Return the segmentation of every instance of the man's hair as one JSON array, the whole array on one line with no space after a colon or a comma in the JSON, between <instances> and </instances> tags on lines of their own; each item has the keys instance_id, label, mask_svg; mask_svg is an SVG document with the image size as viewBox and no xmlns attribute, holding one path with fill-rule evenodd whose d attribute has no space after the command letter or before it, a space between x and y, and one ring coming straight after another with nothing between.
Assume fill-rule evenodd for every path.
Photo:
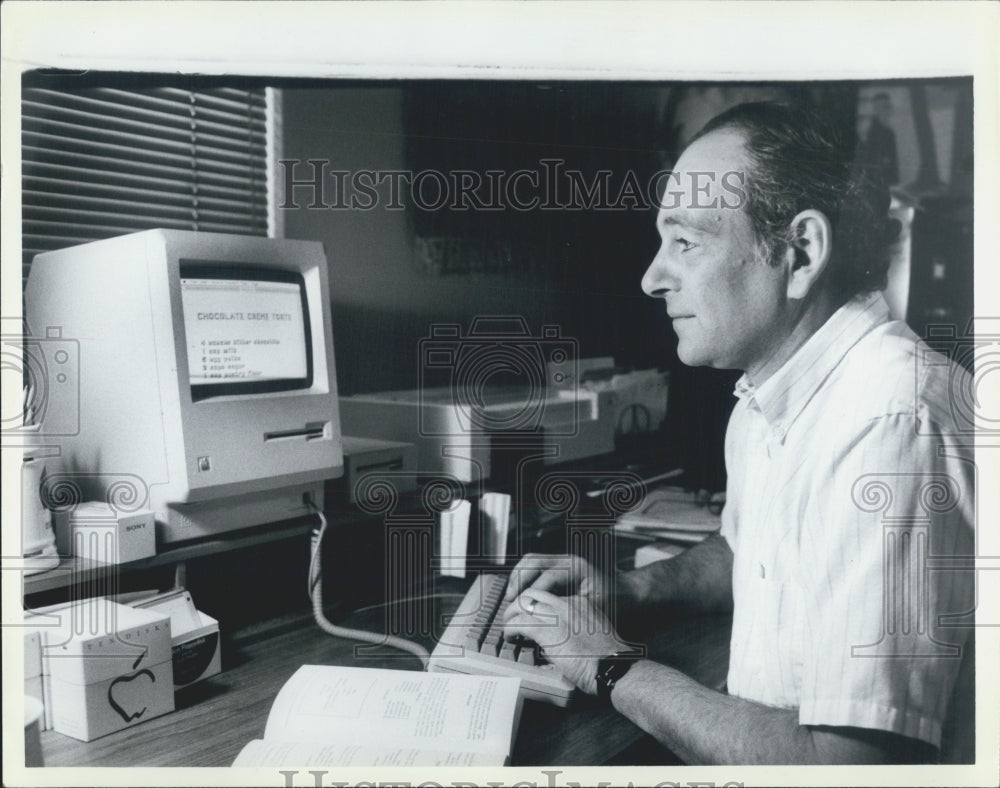
<instances>
[{"instance_id":1,"label":"man's hair","mask_svg":"<svg viewBox=\"0 0 1000 788\"><path fill-rule=\"evenodd\" d=\"M746 210L762 252L773 265L795 239L791 222L799 212L810 208L824 213L833 227L833 250L828 270L829 282L834 294L842 298L885 288L888 266L888 245L898 232L900 224L888 216L890 197L887 186L856 158L857 135L805 105L764 102L740 104L711 119L698 133L695 140L715 130L732 129L743 133L750 166L744 185L747 197Z\"/></svg>"}]
</instances>

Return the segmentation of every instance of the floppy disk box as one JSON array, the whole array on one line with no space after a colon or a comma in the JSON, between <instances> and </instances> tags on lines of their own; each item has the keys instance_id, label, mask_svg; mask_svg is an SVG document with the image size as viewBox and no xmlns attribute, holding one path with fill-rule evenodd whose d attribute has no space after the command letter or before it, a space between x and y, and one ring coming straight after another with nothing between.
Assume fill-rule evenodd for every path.
<instances>
[{"instance_id":1,"label":"floppy disk box","mask_svg":"<svg viewBox=\"0 0 1000 788\"><path fill-rule=\"evenodd\" d=\"M221 672L221 655L219 625L217 620L197 609L188 591L182 587L146 598L134 600L129 603L134 607L168 616L171 628L171 644L174 688L179 689L215 675Z\"/></svg>"},{"instance_id":2,"label":"floppy disk box","mask_svg":"<svg viewBox=\"0 0 1000 788\"><path fill-rule=\"evenodd\" d=\"M47 632L43 658L49 662L53 727L56 731L83 741L89 741L172 711L174 706L170 621L168 616L144 610L139 610L101 598L84 600L61 610L59 625Z\"/></svg>"}]
</instances>

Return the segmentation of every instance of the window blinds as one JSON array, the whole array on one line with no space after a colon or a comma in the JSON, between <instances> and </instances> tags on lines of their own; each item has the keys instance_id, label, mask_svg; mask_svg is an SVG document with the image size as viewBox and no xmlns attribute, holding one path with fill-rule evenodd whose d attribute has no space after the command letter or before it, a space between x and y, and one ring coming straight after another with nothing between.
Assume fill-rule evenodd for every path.
<instances>
[{"instance_id":1,"label":"window blinds","mask_svg":"<svg viewBox=\"0 0 1000 788\"><path fill-rule=\"evenodd\" d=\"M170 87L130 90L101 87L68 91L26 86L22 93L22 179L23 279L36 253L155 227L262 235L268 232L267 165L267 103L264 90L217 88L195 91Z\"/></svg>"}]
</instances>

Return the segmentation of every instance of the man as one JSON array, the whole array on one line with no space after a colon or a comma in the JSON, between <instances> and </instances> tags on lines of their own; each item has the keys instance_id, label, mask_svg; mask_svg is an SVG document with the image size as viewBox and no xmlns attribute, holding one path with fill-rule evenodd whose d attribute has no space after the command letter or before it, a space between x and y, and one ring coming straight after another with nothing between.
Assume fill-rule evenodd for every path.
<instances>
[{"instance_id":1,"label":"man","mask_svg":"<svg viewBox=\"0 0 1000 788\"><path fill-rule=\"evenodd\" d=\"M679 340L678 353L683 363L744 370L726 437L728 486L721 533L677 557L617 577L614 598L649 617L659 610L734 611L727 693L710 690L667 666L631 655L607 660L623 643L610 621L605 584L590 565L578 557L526 556L510 577L507 632L535 639L554 664L584 692L603 695L615 708L689 763L878 763L935 761L939 755L967 628L944 629L940 615L969 613L973 606L970 576L954 571L927 571L927 556L972 555L972 463L951 419L949 386L966 380L947 363L927 363L914 335L902 323L890 322L879 290L885 284L888 194L851 164L852 146L815 113L799 107L760 103L735 107L712 120L683 153L657 218L662 245L641 283L647 295L662 298ZM931 487L942 493L934 505L927 501Z\"/></svg>"}]
</instances>

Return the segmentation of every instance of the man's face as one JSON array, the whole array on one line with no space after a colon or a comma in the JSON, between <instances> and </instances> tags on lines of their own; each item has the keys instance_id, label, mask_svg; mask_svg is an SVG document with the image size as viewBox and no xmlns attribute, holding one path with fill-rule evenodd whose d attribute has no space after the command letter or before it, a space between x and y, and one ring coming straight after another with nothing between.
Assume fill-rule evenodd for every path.
<instances>
[{"instance_id":1,"label":"man's face","mask_svg":"<svg viewBox=\"0 0 1000 788\"><path fill-rule=\"evenodd\" d=\"M681 155L656 219L662 246L643 277L642 286L647 295L663 298L678 339L678 356L686 365L741 369L751 373L765 362L784 337L782 317L786 291L786 275L783 267L773 267L758 253L751 225L738 189L749 177L742 133L721 128L697 140Z\"/></svg>"}]
</instances>

